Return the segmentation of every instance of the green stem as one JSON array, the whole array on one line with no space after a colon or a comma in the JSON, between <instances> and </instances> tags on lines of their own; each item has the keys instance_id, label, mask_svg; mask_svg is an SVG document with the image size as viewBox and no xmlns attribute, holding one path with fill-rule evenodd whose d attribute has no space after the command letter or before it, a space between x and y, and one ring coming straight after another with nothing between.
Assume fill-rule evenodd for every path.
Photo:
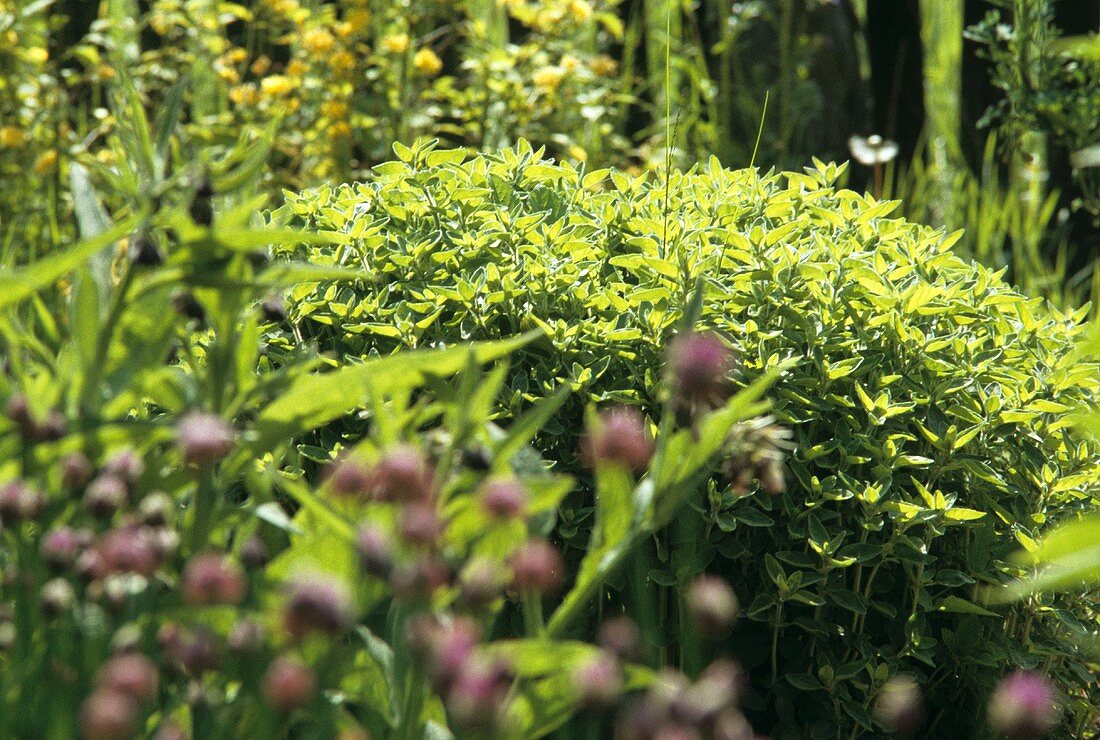
<instances>
[{"instance_id":1,"label":"green stem","mask_svg":"<svg viewBox=\"0 0 1100 740\"><path fill-rule=\"evenodd\" d=\"M542 596L536 591L528 591L523 596L523 604L522 608L526 635L529 638L541 638L546 636L546 629L543 616Z\"/></svg>"},{"instance_id":2,"label":"green stem","mask_svg":"<svg viewBox=\"0 0 1100 740\"><path fill-rule=\"evenodd\" d=\"M190 547L192 555L199 552L207 545L215 518L215 511L218 503L213 468L202 472L193 502L194 509L190 537Z\"/></svg>"},{"instance_id":3,"label":"green stem","mask_svg":"<svg viewBox=\"0 0 1100 740\"><path fill-rule=\"evenodd\" d=\"M115 329L127 304L126 299L135 274L132 263L126 259L120 281L113 293L105 321L98 335L92 363L87 369L87 373L80 395L80 406L82 415L86 417L94 410L93 403L98 407L96 396Z\"/></svg>"},{"instance_id":4,"label":"green stem","mask_svg":"<svg viewBox=\"0 0 1100 740\"><path fill-rule=\"evenodd\" d=\"M773 689L778 679L778 646L782 613L782 603L777 603L772 632L770 654L770 664Z\"/></svg>"}]
</instances>

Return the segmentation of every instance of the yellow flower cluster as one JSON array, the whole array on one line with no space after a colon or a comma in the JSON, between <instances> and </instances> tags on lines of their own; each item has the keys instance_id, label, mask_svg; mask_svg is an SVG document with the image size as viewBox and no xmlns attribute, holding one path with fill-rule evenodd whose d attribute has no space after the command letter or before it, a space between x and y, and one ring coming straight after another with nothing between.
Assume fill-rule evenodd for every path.
<instances>
[{"instance_id":1,"label":"yellow flower cluster","mask_svg":"<svg viewBox=\"0 0 1100 740\"><path fill-rule=\"evenodd\" d=\"M302 34L301 41L303 49L311 56L315 58L323 57L332 51L336 43L335 37L327 30L320 28L311 28Z\"/></svg>"},{"instance_id":2,"label":"yellow flower cluster","mask_svg":"<svg viewBox=\"0 0 1100 740\"><path fill-rule=\"evenodd\" d=\"M414 68L419 72L427 76L435 76L443 69L443 63L439 56L431 49L426 47L419 50L414 54L413 61Z\"/></svg>"},{"instance_id":3,"label":"yellow flower cluster","mask_svg":"<svg viewBox=\"0 0 1100 740\"><path fill-rule=\"evenodd\" d=\"M15 126L8 125L0 128L0 148L22 148L27 142L27 136L23 129Z\"/></svg>"},{"instance_id":4,"label":"yellow flower cluster","mask_svg":"<svg viewBox=\"0 0 1100 740\"><path fill-rule=\"evenodd\" d=\"M400 33L387 36L382 39L381 44L382 49L388 53L395 54L403 54L408 50L410 43L410 39L408 35L404 33Z\"/></svg>"}]
</instances>

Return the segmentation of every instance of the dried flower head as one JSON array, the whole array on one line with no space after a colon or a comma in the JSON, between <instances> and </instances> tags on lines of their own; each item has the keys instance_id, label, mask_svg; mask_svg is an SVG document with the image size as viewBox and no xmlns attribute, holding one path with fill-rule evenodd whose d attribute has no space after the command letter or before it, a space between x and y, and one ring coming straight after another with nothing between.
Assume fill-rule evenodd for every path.
<instances>
[{"instance_id":1,"label":"dried flower head","mask_svg":"<svg viewBox=\"0 0 1100 740\"><path fill-rule=\"evenodd\" d=\"M688 612L696 629L703 635L712 639L720 637L731 627L739 612L739 603L731 587L723 580L715 576L703 575L696 579L689 587L686 598Z\"/></svg>"},{"instance_id":2,"label":"dried flower head","mask_svg":"<svg viewBox=\"0 0 1100 740\"><path fill-rule=\"evenodd\" d=\"M159 673L155 664L147 657L139 653L130 652L115 655L100 669L97 683L101 688L123 694L140 704L151 702L157 694L159 678Z\"/></svg>"},{"instance_id":3,"label":"dried flower head","mask_svg":"<svg viewBox=\"0 0 1100 740\"><path fill-rule=\"evenodd\" d=\"M1057 728L1061 712L1054 688L1048 679L1036 673L1020 670L1002 680L991 697L988 709L989 722L995 731L1010 738L1018 739L1047 737Z\"/></svg>"},{"instance_id":4,"label":"dried flower head","mask_svg":"<svg viewBox=\"0 0 1100 740\"><path fill-rule=\"evenodd\" d=\"M218 415L205 412L191 412L178 421L176 427L176 443L186 464L201 466L207 466L218 462L228 455L233 447L236 435L231 425Z\"/></svg>"},{"instance_id":5,"label":"dried flower head","mask_svg":"<svg viewBox=\"0 0 1100 740\"><path fill-rule=\"evenodd\" d=\"M262 688L265 699L274 708L281 711L289 711L303 707L311 701L316 692L316 676L310 668L295 658L282 656L272 661L263 678Z\"/></svg>"},{"instance_id":6,"label":"dried flower head","mask_svg":"<svg viewBox=\"0 0 1100 740\"><path fill-rule=\"evenodd\" d=\"M132 698L119 692L106 689L98 689L86 699L81 709L80 720L81 736L87 740L115 740L133 735L138 719L138 707Z\"/></svg>"},{"instance_id":7,"label":"dried flower head","mask_svg":"<svg viewBox=\"0 0 1100 740\"><path fill-rule=\"evenodd\" d=\"M371 471L371 488L374 495L379 501L400 503L432 500L434 491L432 482L433 472L429 463L421 451L409 446L400 446L390 450L376 463Z\"/></svg>"},{"instance_id":8,"label":"dried flower head","mask_svg":"<svg viewBox=\"0 0 1100 740\"><path fill-rule=\"evenodd\" d=\"M630 407L618 407L602 413L594 429L588 429L582 443L582 458L589 466L604 463L620 465L638 474L646 469L654 452L654 443L647 430L645 420L641 413Z\"/></svg>"},{"instance_id":9,"label":"dried flower head","mask_svg":"<svg viewBox=\"0 0 1100 740\"><path fill-rule=\"evenodd\" d=\"M239 604L245 597L246 583L242 569L223 555L214 553L206 553L193 556L183 570L181 581L182 596L185 603L192 606L215 605L219 604L234 605Z\"/></svg>"},{"instance_id":10,"label":"dried flower head","mask_svg":"<svg viewBox=\"0 0 1100 740\"><path fill-rule=\"evenodd\" d=\"M546 540L536 539L526 543L513 553L509 561L512 572L512 588L521 593L553 594L560 589L564 581L564 566L558 550Z\"/></svg>"},{"instance_id":11,"label":"dried flower head","mask_svg":"<svg viewBox=\"0 0 1100 740\"><path fill-rule=\"evenodd\" d=\"M920 688L912 677L905 675L897 675L887 681L879 693L874 706L874 714L877 720L890 732L899 737L907 738L915 736L924 723L924 710Z\"/></svg>"},{"instance_id":12,"label":"dried flower head","mask_svg":"<svg viewBox=\"0 0 1100 740\"><path fill-rule=\"evenodd\" d=\"M342 583L331 578L318 575L298 580L292 585L283 616L284 627L291 636L298 640L313 632L334 636L350 628L354 620L350 596Z\"/></svg>"},{"instance_id":13,"label":"dried flower head","mask_svg":"<svg viewBox=\"0 0 1100 740\"><path fill-rule=\"evenodd\" d=\"M483 486L480 493L482 505L493 517L503 520L513 519L522 516L527 500L526 492L520 482L512 478L496 478L488 480Z\"/></svg>"},{"instance_id":14,"label":"dried flower head","mask_svg":"<svg viewBox=\"0 0 1100 740\"><path fill-rule=\"evenodd\" d=\"M693 412L713 408L722 403L728 396L732 388L729 376L733 366L733 353L721 338L710 332L697 332L691 331L679 335L673 339L668 348L668 380L674 403Z\"/></svg>"}]
</instances>

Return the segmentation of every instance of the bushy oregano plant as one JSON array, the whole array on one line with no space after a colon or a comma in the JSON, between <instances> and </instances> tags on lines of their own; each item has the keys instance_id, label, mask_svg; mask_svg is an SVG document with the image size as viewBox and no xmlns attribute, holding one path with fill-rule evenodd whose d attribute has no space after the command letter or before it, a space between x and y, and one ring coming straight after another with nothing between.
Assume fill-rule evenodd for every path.
<instances>
[{"instance_id":1,"label":"bushy oregano plant","mask_svg":"<svg viewBox=\"0 0 1100 740\"><path fill-rule=\"evenodd\" d=\"M554 165L527 146L475 157L422 144L395 147L399 160L377 167L371 182L287 194L287 205L269 217L275 225L336 232L351 239L339 246L286 248L319 265L364 268L372 281L297 287L288 301L295 340L308 339L346 358L545 330L548 340L516 351L498 416L504 423L564 381L577 392L535 440L540 450L566 470L574 468L584 405L630 402L657 418L664 348L698 278L704 283L702 320L735 349L740 384L778 369L773 410L794 443L784 492L740 491L720 480L634 559L633 576L613 583L605 605L653 615L651 659L674 663L679 616L662 607L703 569L729 576L744 604L745 618L727 639L751 677L744 706L756 712L756 726L780 738L882 731L869 712L883 684L898 672L911 673L927 693L930 732L977 733L985 699L996 680L1013 666L1047 669L1057 679L1076 723L1095 711L1096 688L1068 636L1082 626L1070 600L1037 599L1013 608L983 604L983 587L1004 581L1013 549L1031 545L1040 525L1086 505L1097 493L1096 446L1073 438L1063 412L1094 397L1096 366L1073 362L1069 350L1083 314L1062 315L1013 291L989 270L962 261L951 252L953 236L888 216L894 206L834 186L844 168L818 163L801 174L725 170L715 161L666 179ZM581 547L588 529L586 501L572 497L562 506L557 533Z\"/></svg>"}]
</instances>

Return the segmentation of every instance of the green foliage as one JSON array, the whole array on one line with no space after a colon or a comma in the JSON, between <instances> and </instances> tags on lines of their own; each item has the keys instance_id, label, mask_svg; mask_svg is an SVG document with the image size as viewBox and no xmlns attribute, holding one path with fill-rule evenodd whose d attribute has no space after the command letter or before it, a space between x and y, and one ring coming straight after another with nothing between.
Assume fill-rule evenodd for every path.
<instances>
[{"instance_id":1,"label":"green foliage","mask_svg":"<svg viewBox=\"0 0 1100 740\"><path fill-rule=\"evenodd\" d=\"M1066 409L1091 398L1097 370L1068 356L1081 315L1063 315L1006 288L997 274L959 259L949 249L956 237L888 217L896 206L834 187L844 169L820 164L799 174L723 170L715 161L664 180L548 163L527 145L474 158L423 142L395 147L399 160L378 167L369 183L287 194L287 205L271 215L271 226L345 233L350 241L338 249L299 247L282 250L320 265L365 267L374 280L354 285L304 286L293 293L290 311L296 334L344 357L364 357L404 348L500 337L539 326L553 345L533 344L516 352L498 414L505 420L564 382L577 396L534 442L548 457L571 470L585 403L631 402L654 413L660 406L660 349L679 320L697 279L703 281L702 323L721 332L738 352L741 382L777 371L773 414L794 432L788 491L774 498L758 491L742 497L718 482L675 523L669 544L637 557L657 583L679 589L706 566L727 573L747 603L747 622L730 640L752 677L751 702L778 734L809 728L816 737L873 727L868 708L882 683L902 669L918 676L941 727L973 728L973 706L1008 665L1048 665L1066 691L1080 692L1086 675L1063 634L1073 620L1041 603L996 611L977 602L977 589L1017 570L1007 556L1045 521L1086 505L1096 492L1095 446L1067 431ZM569 500L563 512L562 536L582 537L583 501Z\"/></svg>"}]
</instances>

